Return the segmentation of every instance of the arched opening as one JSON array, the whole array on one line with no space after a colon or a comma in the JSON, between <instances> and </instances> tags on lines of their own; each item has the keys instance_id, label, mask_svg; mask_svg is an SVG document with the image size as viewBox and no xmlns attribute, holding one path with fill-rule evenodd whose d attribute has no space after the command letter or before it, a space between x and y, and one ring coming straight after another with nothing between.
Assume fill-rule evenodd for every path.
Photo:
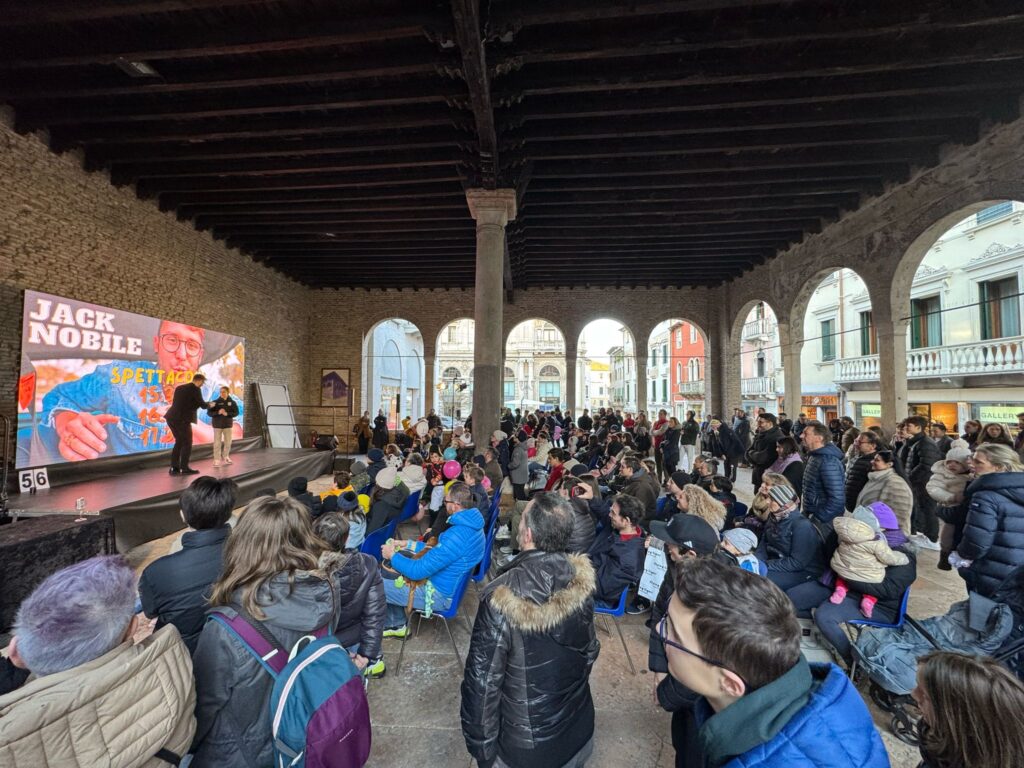
<instances>
[{"instance_id":1,"label":"arched opening","mask_svg":"<svg viewBox=\"0 0 1024 768\"><path fill-rule=\"evenodd\" d=\"M507 370L504 403L505 407L527 410L553 410L564 405L566 386L566 347L563 333L552 323L542 319L529 319L520 323L511 330L506 343L506 363L513 373L511 398L509 392Z\"/></svg>"},{"instance_id":2,"label":"arched opening","mask_svg":"<svg viewBox=\"0 0 1024 768\"><path fill-rule=\"evenodd\" d=\"M907 322L907 404L909 413L923 415L934 423L941 423L951 435L959 433L967 420L1002 424L1015 436L1019 427L1016 414L1024 410L1024 401L1019 384L1024 368L1024 243L1019 232L1024 221L1024 202L1004 200L971 207L946 217L920 236L905 254L897 281L892 290L898 317Z\"/></svg>"},{"instance_id":3,"label":"arched opening","mask_svg":"<svg viewBox=\"0 0 1024 768\"><path fill-rule=\"evenodd\" d=\"M400 318L391 318L378 323L364 336L362 355L362 376L361 409L376 414L377 410L382 410L387 418L390 430L398 428L403 416L408 415L414 418L424 412L424 400L425 382L422 362L424 347L421 332L415 324Z\"/></svg>"},{"instance_id":4,"label":"arched opening","mask_svg":"<svg viewBox=\"0 0 1024 768\"><path fill-rule=\"evenodd\" d=\"M803 317L803 346L801 352L801 404L803 413L826 424L838 417L849 416L865 426L879 424L881 415L878 388L878 340L868 288L863 279L851 268L827 271L817 280L809 281L815 287L807 299Z\"/></svg>"},{"instance_id":5,"label":"arched opening","mask_svg":"<svg viewBox=\"0 0 1024 768\"><path fill-rule=\"evenodd\" d=\"M577 351L576 394L575 400L579 414L585 409L596 411L603 407L634 414L637 409L637 374L635 344L632 332L620 322L613 319L603 318L592 321L585 326L579 335Z\"/></svg>"},{"instance_id":6,"label":"arched opening","mask_svg":"<svg viewBox=\"0 0 1024 768\"><path fill-rule=\"evenodd\" d=\"M436 394L435 409L447 429L468 417L472 407L475 323L473 319L461 318L449 322L442 329L436 342L434 386Z\"/></svg>"},{"instance_id":7,"label":"arched opening","mask_svg":"<svg viewBox=\"0 0 1024 768\"><path fill-rule=\"evenodd\" d=\"M692 322L679 318L672 318L656 325L649 336L647 350L647 381L640 384L647 387L649 416L655 417L663 409L680 420L685 419L687 411L693 410L699 419L704 415L706 404L705 372L708 347L704 331Z\"/></svg>"},{"instance_id":8,"label":"arched opening","mask_svg":"<svg viewBox=\"0 0 1024 768\"><path fill-rule=\"evenodd\" d=\"M729 412L720 415L728 419L732 409L739 407L749 414L755 414L760 409L777 414L785 410L782 401L784 386L782 375L782 360L777 316L773 308L765 301L753 301L748 304L740 314L733 332L734 344L738 340L740 360L740 402L736 404L725 404Z\"/></svg>"}]
</instances>

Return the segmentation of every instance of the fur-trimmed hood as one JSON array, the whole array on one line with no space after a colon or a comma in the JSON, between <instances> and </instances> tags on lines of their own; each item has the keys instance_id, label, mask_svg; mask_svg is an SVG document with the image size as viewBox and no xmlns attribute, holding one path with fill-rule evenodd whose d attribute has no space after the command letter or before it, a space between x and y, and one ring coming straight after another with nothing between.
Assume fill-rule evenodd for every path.
<instances>
[{"instance_id":1,"label":"fur-trimmed hood","mask_svg":"<svg viewBox=\"0 0 1024 768\"><path fill-rule=\"evenodd\" d=\"M512 562L506 572L496 579L490 597L491 606L503 616L519 631L528 633L549 631L586 606L596 588L596 575L589 558L585 555L543 552L533 550L523 553Z\"/></svg>"},{"instance_id":2,"label":"fur-trimmed hood","mask_svg":"<svg viewBox=\"0 0 1024 768\"><path fill-rule=\"evenodd\" d=\"M351 558L353 553L347 551L341 552L328 550L323 552L320 556L318 562L318 570L325 574L329 574L342 569Z\"/></svg>"}]
</instances>

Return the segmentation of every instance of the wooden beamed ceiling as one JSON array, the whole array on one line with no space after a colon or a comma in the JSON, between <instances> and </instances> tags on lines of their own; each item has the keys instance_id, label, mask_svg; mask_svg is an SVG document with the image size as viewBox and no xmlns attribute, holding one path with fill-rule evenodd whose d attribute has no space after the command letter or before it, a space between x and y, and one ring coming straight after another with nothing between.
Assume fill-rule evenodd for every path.
<instances>
[{"instance_id":1,"label":"wooden beamed ceiling","mask_svg":"<svg viewBox=\"0 0 1024 768\"><path fill-rule=\"evenodd\" d=\"M507 230L506 287L597 285L714 285L740 275L937 159L944 144L974 142L986 124L1017 118L1024 84L1024 8L1018 0L858 0L489 0L134 0L1 0L0 100L13 106L17 131L45 130L54 151L82 150L87 170L109 170L111 180L292 278L323 287L469 287L474 279L475 232L463 192L474 186L516 188L520 211Z\"/></svg>"}]
</instances>

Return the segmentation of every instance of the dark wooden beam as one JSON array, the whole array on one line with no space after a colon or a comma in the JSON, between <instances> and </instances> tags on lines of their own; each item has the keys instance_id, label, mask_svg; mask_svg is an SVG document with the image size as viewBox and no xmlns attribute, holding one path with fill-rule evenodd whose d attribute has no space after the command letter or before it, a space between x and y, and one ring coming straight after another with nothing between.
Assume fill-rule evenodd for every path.
<instances>
[{"instance_id":1,"label":"dark wooden beam","mask_svg":"<svg viewBox=\"0 0 1024 768\"><path fill-rule=\"evenodd\" d=\"M74 22L116 19L151 14L183 13L207 10L222 10L229 7L266 6L266 0L133 0L129 2L96 2L84 3L79 0L48 0L44 3L29 0L25 2L4 2L3 19L5 25L14 26L53 24L65 24Z\"/></svg>"},{"instance_id":2,"label":"dark wooden beam","mask_svg":"<svg viewBox=\"0 0 1024 768\"><path fill-rule=\"evenodd\" d=\"M383 170L342 175L338 174L272 177L234 177L185 179L144 179L137 184L137 192L144 198L163 193L274 190L359 188L412 186L425 183L444 184L459 184L462 178L454 172L447 172L442 168L421 169Z\"/></svg>"},{"instance_id":3,"label":"dark wooden beam","mask_svg":"<svg viewBox=\"0 0 1024 768\"><path fill-rule=\"evenodd\" d=\"M479 0L451 0L455 37L462 56L462 67L476 124L481 166L485 174L481 180L487 188L495 188L500 174L499 152L490 90L491 86L487 64L485 47L481 34L482 28L480 14Z\"/></svg>"},{"instance_id":4,"label":"dark wooden beam","mask_svg":"<svg viewBox=\"0 0 1024 768\"><path fill-rule=\"evenodd\" d=\"M399 205L422 201L449 202L455 200L465 201L464 192L458 184L439 184L428 182L405 185L391 189L385 188L372 188L368 189L341 187L333 188L277 190L268 192L231 190L225 191L200 191L174 194L168 193L159 195L161 210L174 210L183 205L192 209L207 206L247 206L252 204L265 205L283 203L290 205L310 203L373 204L390 202Z\"/></svg>"}]
</instances>

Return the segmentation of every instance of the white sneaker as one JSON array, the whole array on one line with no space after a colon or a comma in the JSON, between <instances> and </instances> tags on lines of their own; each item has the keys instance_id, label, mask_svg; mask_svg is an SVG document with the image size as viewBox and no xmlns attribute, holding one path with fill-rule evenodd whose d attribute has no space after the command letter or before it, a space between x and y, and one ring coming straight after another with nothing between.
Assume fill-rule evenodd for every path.
<instances>
[{"instance_id":1,"label":"white sneaker","mask_svg":"<svg viewBox=\"0 0 1024 768\"><path fill-rule=\"evenodd\" d=\"M941 548L938 542L930 540L922 534L915 542L919 548L931 551L940 551Z\"/></svg>"}]
</instances>

